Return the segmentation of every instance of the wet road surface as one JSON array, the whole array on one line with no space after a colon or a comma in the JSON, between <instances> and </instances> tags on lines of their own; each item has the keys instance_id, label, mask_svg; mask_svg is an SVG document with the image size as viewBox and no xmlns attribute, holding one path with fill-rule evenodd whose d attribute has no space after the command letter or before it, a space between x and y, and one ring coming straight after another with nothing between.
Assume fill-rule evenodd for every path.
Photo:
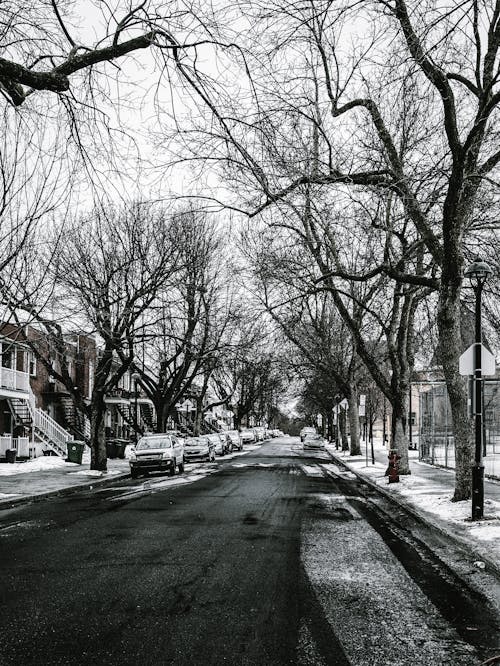
<instances>
[{"instance_id":1,"label":"wet road surface","mask_svg":"<svg viewBox=\"0 0 500 666\"><path fill-rule=\"evenodd\" d=\"M357 479L334 465L326 453L303 452L296 439L282 438L213 465L188 466L185 474L172 479L152 474L148 480L120 481L114 486L0 512L1 611L0 616L0 664L36 665L69 664L135 664L348 665L455 666L476 664L500 652L497 615L491 603L435 553L457 561L466 557Z\"/></svg>"}]
</instances>

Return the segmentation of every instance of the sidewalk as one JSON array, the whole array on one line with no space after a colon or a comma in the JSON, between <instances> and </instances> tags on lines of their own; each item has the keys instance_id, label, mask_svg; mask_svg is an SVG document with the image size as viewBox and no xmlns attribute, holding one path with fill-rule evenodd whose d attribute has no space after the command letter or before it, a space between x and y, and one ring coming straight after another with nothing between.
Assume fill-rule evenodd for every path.
<instances>
[{"instance_id":1,"label":"sidewalk","mask_svg":"<svg viewBox=\"0 0 500 666\"><path fill-rule=\"evenodd\" d=\"M454 471L435 467L418 461L418 451L410 451L410 463L411 475L400 476L400 483L389 483L385 473L388 464L387 449L379 442L375 442L375 466L371 461L370 451L367 465L366 455L350 456L348 452L337 451L334 445L327 445L327 451L333 459L373 485L381 492L407 508L420 519L446 533L467 546L490 568L495 570L500 576L500 482L485 480L485 489L484 520L471 522L471 501L451 502L454 489ZM365 443L361 442L364 454Z\"/></svg>"},{"instance_id":2,"label":"sidewalk","mask_svg":"<svg viewBox=\"0 0 500 666\"><path fill-rule=\"evenodd\" d=\"M106 473L90 470L90 455L87 451L84 455L82 465L66 462L58 456L43 456L26 462L4 463L0 464L0 510L8 508L18 504L62 493L67 493L109 483L129 474L129 465L127 459L114 459L108 460L108 469Z\"/></svg>"}]
</instances>

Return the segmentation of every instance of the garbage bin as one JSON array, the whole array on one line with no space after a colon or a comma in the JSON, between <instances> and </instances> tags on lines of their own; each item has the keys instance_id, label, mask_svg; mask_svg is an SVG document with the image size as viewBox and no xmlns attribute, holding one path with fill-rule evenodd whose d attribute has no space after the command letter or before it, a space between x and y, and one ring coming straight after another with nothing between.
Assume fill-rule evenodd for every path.
<instances>
[{"instance_id":1,"label":"garbage bin","mask_svg":"<svg viewBox=\"0 0 500 666\"><path fill-rule=\"evenodd\" d=\"M16 449L7 449L5 453L6 455L6 459L7 463L15 463L16 461L16 457L17 453Z\"/></svg>"},{"instance_id":2,"label":"garbage bin","mask_svg":"<svg viewBox=\"0 0 500 666\"><path fill-rule=\"evenodd\" d=\"M125 457L125 452L126 446L130 443L126 440L122 439L117 439L116 441L115 439L116 456L120 459L124 459Z\"/></svg>"},{"instance_id":3,"label":"garbage bin","mask_svg":"<svg viewBox=\"0 0 500 666\"><path fill-rule=\"evenodd\" d=\"M80 441L69 441L67 444L67 462L70 462L80 464L82 463L82 459L85 443Z\"/></svg>"},{"instance_id":4,"label":"garbage bin","mask_svg":"<svg viewBox=\"0 0 500 666\"><path fill-rule=\"evenodd\" d=\"M113 459L117 457L118 455L118 448L115 440L107 440L106 443L106 452L107 458Z\"/></svg>"}]
</instances>

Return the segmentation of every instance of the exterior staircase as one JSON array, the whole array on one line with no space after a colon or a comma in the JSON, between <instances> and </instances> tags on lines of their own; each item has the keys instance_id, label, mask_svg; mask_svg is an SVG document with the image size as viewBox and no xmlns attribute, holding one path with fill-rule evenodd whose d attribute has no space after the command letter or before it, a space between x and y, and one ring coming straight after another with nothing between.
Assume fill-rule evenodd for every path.
<instances>
[{"instance_id":1,"label":"exterior staircase","mask_svg":"<svg viewBox=\"0 0 500 666\"><path fill-rule=\"evenodd\" d=\"M178 422L176 428L183 434L187 436L193 436L194 432L193 423L187 419L183 414L178 414Z\"/></svg>"},{"instance_id":2,"label":"exterior staircase","mask_svg":"<svg viewBox=\"0 0 500 666\"><path fill-rule=\"evenodd\" d=\"M125 423L132 428L132 431L137 431L140 435L144 434L144 429L141 425L141 421L140 417L142 413L138 414L138 422L136 422L135 414L131 405L121 404L116 405L118 411L121 415Z\"/></svg>"},{"instance_id":3,"label":"exterior staircase","mask_svg":"<svg viewBox=\"0 0 500 666\"><path fill-rule=\"evenodd\" d=\"M15 424L17 426L22 426L26 428L32 428L32 420L30 406L28 401L24 399L20 398L10 398L11 411L13 415Z\"/></svg>"},{"instance_id":4,"label":"exterior staircase","mask_svg":"<svg viewBox=\"0 0 500 666\"><path fill-rule=\"evenodd\" d=\"M222 432L220 428L212 424L207 421L203 420L202 422L201 429L203 430L203 434L209 434Z\"/></svg>"},{"instance_id":5,"label":"exterior staircase","mask_svg":"<svg viewBox=\"0 0 500 666\"><path fill-rule=\"evenodd\" d=\"M148 429L155 432L156 425L156 421L155 414L153 406L149 403L145 403L141 402L139 406L141 420L145 423Z\"/></svg>"},{"instance_id":6,"label":"exterior staircase","mask_svg":"<svg viewBox=\"0 0 500 666\"><path fill-rule=\"evenodd\" d=\"M10 407L16 424L32 430L33 436L47 448L53 451L58 455L63 457L67 457L67 442L73 439L72 435L58 424L54 419L40 409L35 406L35 397L30 390L29 399L25 400L20 398L8 398Z\"/></svg>"},{"instance_id":7,"label":"exterior staircase","mask_svg":"<svg viewBox=\"0 0 500 666\"><path fill-rule=\"evenodd\" d=\"M62 410L62 415L63 421L62 425L65 430L74 435L75 439L84 441L88 443L90 440L90 425L88 417L80 412L76 407L73 398L67 394L60 397L60 403Z\"/></svg>"}]
</instances>

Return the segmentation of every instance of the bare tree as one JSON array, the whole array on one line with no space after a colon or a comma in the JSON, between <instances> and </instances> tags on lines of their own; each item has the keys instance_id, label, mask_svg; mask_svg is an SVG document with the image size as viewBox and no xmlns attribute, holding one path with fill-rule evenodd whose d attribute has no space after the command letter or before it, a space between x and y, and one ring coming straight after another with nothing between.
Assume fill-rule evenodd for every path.
<instances>
[{"instance_id":1,"label":"bare tree","mask_svg":"<svg viewBox=\"0 0 500 666\"><path fill-rule=\"evenodd\" d=\"M176 418L177 414L175 407L193 388L193 384L199 377L203 386L223 342L224 334L231 316L231 297L227 287L227 274L223 254L224 246L222 238L214 223L203 213L188 209L175 214L176 250L181 266L168 290L161 294L153 310L146 315L142 336L137 340L135 368L140 377L140 384L154 405L156 414L156 431L164 432L168 418ZM195 394L201 393L198 385Z\"/></svg>"},{"instance_id":2,"label":"bare tree","mask_svg":"<svg viewBox=\"0 0 500 666\"><path fill-rule=\"evenodd\" d=\"M23 311L39 334L28 341L37 357L51 375L64 385L75 401L77 408L89 418L91 429L91 469L105 470L107 463L104 426L105 397L132 366L136 336L141 334L142 314L153 305L160 292L166 288L179 266L179 259L175 249L175 237L169 216L163 211L155 210L146 203L137 203L126 209L98 209L68 225L55 240L57 249L50 254L50 264L44 267L50 290L50 298L41 303L34 299L38 293L27 292L25 275L19 274L15 291L12 287L3 294L19 326L27 321L19 316ZM95 337L99 348L90 398L82 394L81 388L75 385L68 368L65 333L76 330Z\"/></svg>"},{"instance_id":3,"label":"bare tree","mask_svg":"<svg viewBox=\"0 0 500 666\"><path fill-rule=\"evenodd\" d=\"M12 105L22 106L32 94L44 91L71 99L76 89L96 85L98 75L109 77L110 65L115 73L120 67L114 63L143 50L155 49L159 51L162 66L168 65L168 59L175 68L176 61L185 61L186 51L195 51L200 44L213 42L201 16L201 8L170 1L154 2L147 0L136 5L121 1L111 5L91 0L86 7L87 26L83 30L73 4L67 0L51 0L45 3L26 2L22 7L11 1L3 3L0 9L0 25L2 32L3 53L0 59L0 90Z\"/></svg>"},{"instance_id":4,"label":"bare tree","mask_svg":"<svg viewBox=\"0 0 500 666\"><path fill-rule=\"evenodd\" d=\"M448 6L428 2L415 8L403 0L382 0L358 4L316 1L292 7L279 1L263 6L255 1L248 11L255 19L247 42L256 59L245 62L245 71L251 71L251 81L240 99L236 90L214 91L186 71L185 76L198 91L202 102L218 122L218 133L211 126L204 154L220 155L224 171L235 174L225 181L238 184L240 196L229 203L253 216L286 200L291 201L306 182L330 190L346 187L355 192L387 192L396 197L436 268L436 277L419 276L421 285L438 289L438 323L442 362L452 407L457 467L454 500L470 497L470 425L467 413L467 394L457 366L460 353L460 305L464 255L478 202L483 194L496 185L500 155L498 144L500 6L473 2L467 12L458 1ZM301 128L304 122L315 125L321 161L313 165L301 155L301 142L312 141L310 132L304 138ZM353 46L351 39L361 17L375 27ZM414 285L414 275L400 276L401 281Z\"/></svg>"}]
</instances>

